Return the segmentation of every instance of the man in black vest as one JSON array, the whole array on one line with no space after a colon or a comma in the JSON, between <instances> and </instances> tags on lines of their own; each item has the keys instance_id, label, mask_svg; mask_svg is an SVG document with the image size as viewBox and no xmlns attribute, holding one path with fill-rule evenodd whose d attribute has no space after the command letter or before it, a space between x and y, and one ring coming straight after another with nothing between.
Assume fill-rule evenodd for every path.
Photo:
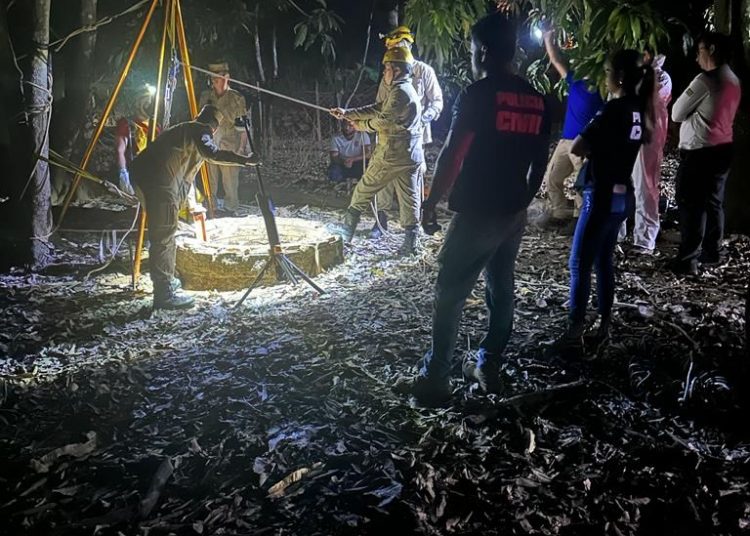
<instances>
[{"instance_id":1,"label":"man in black vest","mask_svg":"<svg viewBox=\"0 0 750 536\"><path fill-rule=\"evenodd\" d=\"M447 401L451 393L449 380L462 309L481 272L485 272L489 327L475 357L464 364L465 375L476 380L485 391L496 392L500 390L499 374L503 354L512 330L514 303L514 266L526 223L526 209L541 185L547 162L550 124L549 113L543 97L524 80L513 73L511 65L516 45L515 26L503 15L497 12L482 19L472 27L472 70L476 81L460 94L454 106L451 129L439 157L430 195L423 205L422 221L425 226L435 221L435 206L450 189L449 208L455 212L438 257L439 269L436 283L433 315L432 346L422 361L419 374L411 387L411 392L421 405L439 405Z\"/></svg>"}]
</instances>

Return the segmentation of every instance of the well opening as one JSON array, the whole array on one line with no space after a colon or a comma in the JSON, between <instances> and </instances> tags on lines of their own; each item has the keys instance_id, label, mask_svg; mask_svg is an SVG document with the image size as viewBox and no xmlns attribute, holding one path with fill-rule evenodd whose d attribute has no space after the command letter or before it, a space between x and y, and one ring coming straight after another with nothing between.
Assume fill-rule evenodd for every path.
<instances>
[{"instance_id":1,"label":"well opening","mask_svg":"<svg viewBox=\"0 0 750 536\"><path fill-rule=\"evenodd\" d=\"M207 241L200 240L191 235L178 236L176 268L185 288L191 290L238 290L248 287L262 269L267 257L269 247L264 222L262 216L250 216L239 218L225 218L213 219L206 222ZM341 238L331 233L322 223L296 218L276 218L283 251L295 264L312 277L323 271L343 262L343 244ZM275 269L268 269L259 284L270 285L280 281Z\"/></svg>"}]
</instances>

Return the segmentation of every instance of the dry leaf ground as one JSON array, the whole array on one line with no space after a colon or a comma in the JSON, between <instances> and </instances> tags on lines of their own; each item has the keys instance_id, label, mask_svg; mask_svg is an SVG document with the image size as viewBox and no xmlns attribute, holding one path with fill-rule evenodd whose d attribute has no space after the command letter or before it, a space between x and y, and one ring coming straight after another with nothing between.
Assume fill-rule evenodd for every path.
<instances>
[{"instance_id":1,"label":"dry leaf ground","mask_svg":"<svg viewBox=\"0 0 750 536\"><path fill-rule=\"evenodd\" d=\"M518 262L516 327L503 373L512 399L483 398L456 376L453 405L445 410L417 409L391 388L399 378L409 375L429 341L434 259L441 238L426 238L421 258L396 259L399 231L376 245L359 235L344 265L316 278L328 293L319 297L306 286L281 285L255 291L240 310L231 309L241 293L196 293L199 305L190 312L151 312L148 292L131 293L124 261L84 281L80 276L95 266L92 237L60 244L60 266L43 275L16 274L0 278L0 372L0 534L151 534L452 534L677 535L740 534L750 526L749 451L746 415L737 410L744 327L744 296L750 249L745 238L729 239L729 261L694 278L676 278L663 267L675 245L662 241L660 257L644 258L621 254L613 344L594 362L547 360L544 347L564 328L569 238L529 229ZM486 320L481 283L468 302L460 334L460 350L476 348ZM340 211L298 206L280 212L336 224ZM317 193L325 199L342 198L341 193L322 185ZM719 375L733 388L724 390Z\"/></svg>"}]
</instances>

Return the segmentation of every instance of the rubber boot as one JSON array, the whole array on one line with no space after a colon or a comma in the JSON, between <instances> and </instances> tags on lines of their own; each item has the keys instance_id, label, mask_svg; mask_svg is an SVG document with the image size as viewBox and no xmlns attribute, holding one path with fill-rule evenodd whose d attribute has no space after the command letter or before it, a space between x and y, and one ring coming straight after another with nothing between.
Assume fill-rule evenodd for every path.
<instances>
[{"instance_id":1,"label":"rubber boot","mask_svg":"<svg viewBox=\"0 0 750 536\"><path fill-rule=\"evenodd\" d=\"M370 238L374 240L380 239L388 228L388 220L387 215L385 211L377 211L377 220L373 226L370 233Z\"/></svg>"},{"instance_id":2,"label":"rubber boot","mask_svg":"<svg viewBox=\"0 0 750 536\"><path fill-rule=\"evenodd\" d=\"M172 277L171 281L170 282L170 288L172 292L176 292L181 290L182 288L182 283L180 279L176 277Z\"/></svg>"},{"instance_id":3,"label":"rubber boot","mask_svg":"<svg viewBox=\"0 0 750 536\"><path fill-rule=\"evenodd\" d=\"M501 360L499 355L492 354L481 348L476 354L467 356L462 367L463 375L466 380L477 382L484 393L502 394L505 390L500 379Z\"/></svg>"},{"instance_id":4,"label":"rubber boot","mask_svg":"<svg viewBox=\"0 0 750 536\"><path fill-rule=\"evenodd\" d=\"M348 208L345 214L341 234L344 244L350 244L352 240L361 216L360 211L352 208Z\"/></svg>"},{"instance_id":5,"label":"rubber boot","mask_svg":"<svg viewBox=\"0 0 750 536\"><path fill-rule=\"evenodd\" d=\"M179 291L175 291L168 287L164 289L155 289L154 294L154 300L153 305L154 309L169 310L182 310L192 308L194 304L194 298Z\"/></svg>"},{"instance_id":6,"label":"rubber boot","mask_svg":"<svg viewBox=\"0 0 750 536\"><path fill-rule=\"evenodd\" d=\"M418 226L407 226L405 230L404 240L402 245L399 250L399 256L408 256L415 255L418 251L417 243L418 237Z\"/></svg>"}]
</instances>

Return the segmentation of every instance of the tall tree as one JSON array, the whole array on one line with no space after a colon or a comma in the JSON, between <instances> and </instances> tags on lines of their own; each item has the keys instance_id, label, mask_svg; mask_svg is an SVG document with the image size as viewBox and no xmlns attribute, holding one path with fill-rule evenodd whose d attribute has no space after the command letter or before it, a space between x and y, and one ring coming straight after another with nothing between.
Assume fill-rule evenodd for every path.
<instances>
[{"instance_id":1,"label":"tall tree","mask_svg":"<svg viewBox=\"0 0 750 536\"><path fill-rule=\"evenodd\" d=\"M3 125L9 134L7 149L12 156L4 168L2 193L8 199L2 204L6 207L0 211L0 253L2 269L11 266L24 266L34 269L44 268L51 259L51 246L48 240L51 228L49 167L38 155L47 156L49 145L48 131L52 100L52 82L47 45L49 41L50 0L30 0L23 2L3 3L0 27L3 48L9 48L10 54L3 54L3 60L10 61L10 65L3 64L1 68L19 73L21 84L3 84L3 101L7 106L9 124ZM15 53L26 56L17 63Z\"/></svg>"},{"instance_id":2,"label":"tall tree","mask_svg":"<svg viewBox=\"0 0 750 536\"><path fill-rule=\"evenodd\" d=\"M92 86L94 70L90 67L94 65L97 31L90 31L82 34L76 38L75 47L75 59L71 69L65 79L65 98L57 108L56 114L61 116L53 121L58 127L53 126L53 131L58 135L52 141L53 146L59 146L67 157L75 161L79 161L85 148L87 130L81 127L82 119L89 117L92 112ZM80 13L79 22L81 27L91 26L96 22L98 0L80 0Z\"/></svg>"}]
</instances>

